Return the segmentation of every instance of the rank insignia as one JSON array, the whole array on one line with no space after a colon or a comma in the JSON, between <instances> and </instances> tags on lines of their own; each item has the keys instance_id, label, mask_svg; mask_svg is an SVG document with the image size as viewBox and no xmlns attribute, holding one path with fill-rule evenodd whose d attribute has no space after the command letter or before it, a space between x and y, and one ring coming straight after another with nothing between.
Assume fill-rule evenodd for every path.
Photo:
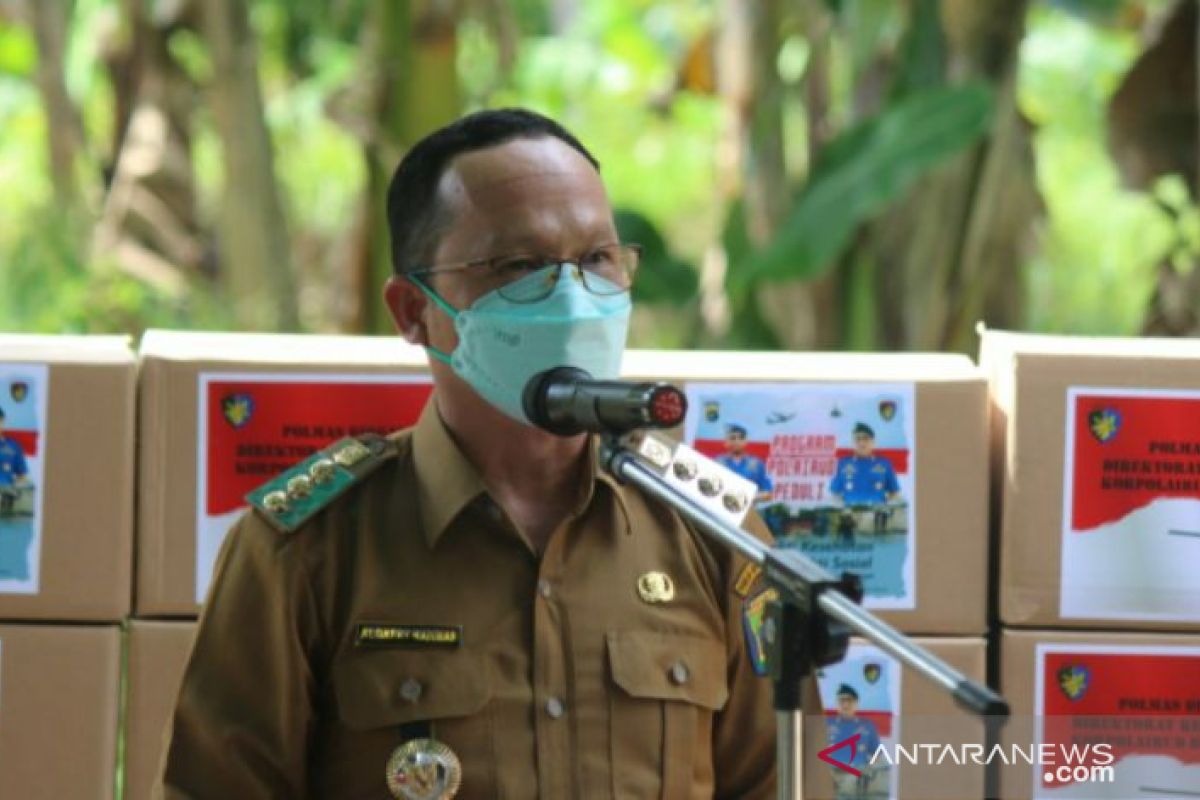
<instances>
[{"instance_id":1,"label":"rank insignia","mask_svg":"<svg viewBox=\"0 0 1200 800\"><path fill-rule=\"evenodd\" d=\"M423 738L407 741L393 752L386 765L386 784L393 797L399 800L451 800L461 788L462 767L458 757L446 744L431 738Z\"/></svg>"},{"instance_id":2,"label":"rank insignia","mask_svg":"<svg viewBox=\"0 0 1200 800\"><path fill-rule=\"evenodd\" d=\"M743 598L748 596L763 572L759 565L752 563L748 563L740 572L735 581L734 592L738 597Z\"/></svg>"},{"instance_id":3,"label":"rank insignia","mask_svg":"<svg viewBox=\"0 0 1200 800\"><path fill-rule=\"evenodd\" d=\"M743 602L743 625L748 655L755 674L761 677L767 675L768 671L767 655L768 645L763 633L768 604L778 599L778 591L768 586Z\"/></svg>"},{"instance_id":4,"label":"rank insignia","mask_svg":"<svg viewBox=\"0 0 1200 800\"><path fill-rule=\"evenodd\" d=\"M251 419L255 408L254 401L251 395L244 393L235 393L224 396L221 400L221 410L226 421L235 429L239 429L246 425Z\"/></svg>"},{"instance_id":5,"label":"rank insignia","mask_svg":"<svg viewBox=\"0 0 1200 800\"><path fill-rule=\"evenodd\" d=\"M651 604L660 604L669 602L674 598L675 588L672 579L665 572L653 571L644 574L637 579L637 590L640 598L645 602Z\"/></svg>"},{"instance_id":6,"label":"rank insignia","mask_svg":"<svg viewBox=\"0 0 1200 800\"><path fill-rule=\"evenodd\" d=\"M1072 701L1079 700L1086 692L1090 684L1090 670L1084 665L1066 665L1059 669L1057 673L1059 688L1068 699Z\"/></svg>"},{"instance_id":7,"label":"rank insignia","mask_svg":"<svg viewBox=\"0 0 1200 800\"><path fill-rule=\"evenodd\" d=\"M1088 424L1090 432L1098 442L1105 444L1115 438L1122 425L1122 417L1119 411L1109 408L1091 410L1088 416Z\"/></svg>"}]
</instances>

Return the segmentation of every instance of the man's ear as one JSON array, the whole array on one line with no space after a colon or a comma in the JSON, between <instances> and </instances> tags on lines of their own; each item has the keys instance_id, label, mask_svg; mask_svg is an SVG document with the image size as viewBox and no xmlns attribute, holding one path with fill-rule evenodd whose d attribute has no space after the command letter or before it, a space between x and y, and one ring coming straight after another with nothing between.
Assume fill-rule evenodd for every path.
<instances>
[{"instance_id":1,"label":"man's ear","mask_svg":"<svg viewBox=\"0 0 1200 800\"><path fill-rule=\"evenodd\" d=\"M392 275L386 283L384 289L384 299L398 331L411 344L425 346L429 344L427 332L423 317L429 299L414 283L403 276Z\"/></svg>"}]
</instances>

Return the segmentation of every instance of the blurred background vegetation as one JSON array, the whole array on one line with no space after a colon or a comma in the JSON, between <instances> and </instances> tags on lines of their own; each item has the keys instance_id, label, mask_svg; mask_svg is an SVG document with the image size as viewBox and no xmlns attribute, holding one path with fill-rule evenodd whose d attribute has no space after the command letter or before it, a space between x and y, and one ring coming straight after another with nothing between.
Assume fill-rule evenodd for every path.
<instances>
[{"instance_id":1,"label":"blurred background vegetation","mask_svg":"<svg viewBox=\"0 0 1200 800\"><path fill-rule=\"evenodd\" d=\"M467 111L510 104L531 107L562 120L599 156L624 237L647 246L632 340L635 346L974 351L974 324L1049 332L1180 335L1200 334L1197 83L1197 0L220 0L0 0L0 330L138 333L146 327L387 333L379 289L388 270L382 196L397 158L422 134Z\"/></svg>"}]
</instances>

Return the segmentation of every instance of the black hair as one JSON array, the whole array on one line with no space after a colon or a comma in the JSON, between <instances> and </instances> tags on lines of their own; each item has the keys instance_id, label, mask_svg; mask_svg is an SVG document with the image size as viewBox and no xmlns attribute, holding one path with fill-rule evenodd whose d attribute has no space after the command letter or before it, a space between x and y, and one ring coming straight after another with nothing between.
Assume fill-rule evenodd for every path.
<instances>
[{"instance_id":1,"label":"black hair","mask_svg":"<svg viewBox=\"0 0 1200 800\"><path fill-rule=\"evenodd\" d=\"M875 438L875 431L869 426L863 422L859 422L854 426L853 435L864 434L873 439Z\"/></svg>"},{"instance_id":2,"label":"black hair","mask_svg":"<svg viewBox=\"0 0 1200 800\"><path fill-rule=\"evenodd\" d=\"M837 691L837 696L848 696L856 700L859 698L858 694L854 688L848 684L842 683Z\"/></svg>"},{"instance_id":3,"label":"black hair","mask_svg":"<svg viewBox=\"0 0 1200 800\"><path fill-rule=\"evenodd\" d=\"M727 435L739 434L743 437L747 436L747 429L740 424L732 423L727 426Z\"/></svg>"},{"instance_id":4,"label":"black hair","mask_svg":"<svg viewBox=\"0 0 1200 800\"><path fill-rule=\"evenodd\" d=\"M430 134L418 142L401 160L390 182L387 198L387 216L391 239L391 258L394 272L399 275L411 270L429 266L441 235L449 223L447 212L438 201L437 192L441 177L452 160L461 154L502 144L515 139L547 137L557 138L581 154L599 171L599 163L573 135L552 119L527 109L507 108L472 113Z\"/></svg>"}]
</instances>

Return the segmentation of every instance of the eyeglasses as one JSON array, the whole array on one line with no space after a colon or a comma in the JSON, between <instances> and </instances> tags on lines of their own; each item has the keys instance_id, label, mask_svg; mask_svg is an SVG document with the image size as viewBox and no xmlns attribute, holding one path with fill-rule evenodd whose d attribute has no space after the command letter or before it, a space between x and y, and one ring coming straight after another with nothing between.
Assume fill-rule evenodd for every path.
<instances>
[{"instance_id":1,"label":"eyeglasses","mask_svg":"<svg viewBox=\"0 0 1200 800\"><path fill-rule=\"evenodd\" d=\"M528 254L511 254L454 265L408 271L409 279L427 286L425 276L447 273L469 274L484 294L495 291L509 301L520 303L536 302L550 296L560 278L563 267L569 264L577 267L575 274L587 291L600 296L618 295L629 291L640 262L642 248L637 244L615 243L593 248L574 261L559 258ZM557 268L547 272L544 280L522 281L527 277L548 267Z\"/></svg>"}]
</instances>

